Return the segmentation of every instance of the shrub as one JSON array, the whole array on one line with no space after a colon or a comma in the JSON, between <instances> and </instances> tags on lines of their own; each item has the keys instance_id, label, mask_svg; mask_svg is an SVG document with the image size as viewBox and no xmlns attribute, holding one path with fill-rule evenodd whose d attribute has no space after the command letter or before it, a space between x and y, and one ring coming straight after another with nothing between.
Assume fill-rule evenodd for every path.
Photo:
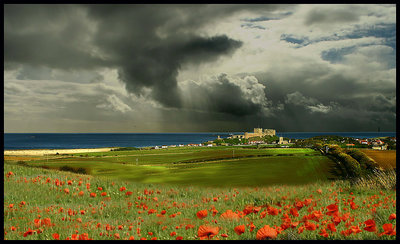
<instances>
[{"instance_id":1,"label":"shrub","mask_svg":"<svg viewBox=\"0 0 400 244\"><path fill-rule=\"evenodd\" d=\"M63 171L67 171L80 174L87 174L87 170L84 168L75 168L65 165L59 168L59 170Z\"/></svg>"},{"instance_id":2,"label":"shrub","mask_svg":"<svg viewBox=\"0 0 400 244\"><path fill-rule=\"evenodd\" d=\"M375 161L370 158L364 153L356 149L349 149L351 150L347 150L347 154L354 158L355 159L359 162L361 166L364 171L364 173L368 174L373 173L373 169L374 170L382 171L383 170Z\"/></svg>"}]
</instances>

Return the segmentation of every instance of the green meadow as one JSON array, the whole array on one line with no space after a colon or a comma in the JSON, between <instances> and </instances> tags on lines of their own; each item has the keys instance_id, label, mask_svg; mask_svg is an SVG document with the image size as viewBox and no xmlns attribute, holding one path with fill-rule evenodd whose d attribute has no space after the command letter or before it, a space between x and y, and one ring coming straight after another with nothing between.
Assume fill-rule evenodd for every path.
<instances>
[{"instance_id":1,"label":"green meadow","mask_svg":"<svg viewBox=\"0 0 400 244\"><path fill-rule=\"evenodd\" d=\"M143 183L158 183L178 185L223 186L258 186L280 184L290 185L297 184L303 184L331 179L335 179L334 168L335 163L315 150L304 148L278 148L258 149L242 147L212 147L208 148L202 147L180 147L164 149L117 151L98 153L86 153L40 157L34 160L23 162L28 165L53 169L59 169L66 166L76 169L81 168L85 169L88 174ZM14 161L9 163L18 163Z\"/></svg>"}]
</instances>

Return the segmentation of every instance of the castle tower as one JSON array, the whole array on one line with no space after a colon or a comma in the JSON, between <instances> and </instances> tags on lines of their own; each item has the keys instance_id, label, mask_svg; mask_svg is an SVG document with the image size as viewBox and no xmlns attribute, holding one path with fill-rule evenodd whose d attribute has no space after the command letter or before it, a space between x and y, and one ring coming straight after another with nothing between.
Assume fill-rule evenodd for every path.
<instances>
[{"instance_id":1,"label":"castle tower","mask_svg":"<svg viewBox=\"0 0 400 244\"><path fill-rule=\"evenodd\" d=\"M263 132L262 128L254 128L254 134L258 134L258 135L262 136Z\"/></svg>"},{"instance_id":2,"label":"castle tower","mask_svg":"<svg viewBox=\"0 0 400 244\"><path fill-rule=\"evenodd\" d=\"M275 136L276 135L276 131L273 129L265 129L264 131L264 135L269 136Z\"/></svg>"}]
</instances>

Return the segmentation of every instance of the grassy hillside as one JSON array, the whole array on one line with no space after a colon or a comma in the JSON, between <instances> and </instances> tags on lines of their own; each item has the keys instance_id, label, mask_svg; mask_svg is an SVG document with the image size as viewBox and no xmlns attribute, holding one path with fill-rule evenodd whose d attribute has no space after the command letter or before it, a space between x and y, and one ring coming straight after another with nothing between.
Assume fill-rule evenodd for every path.
<instances>
[{"instance_id":1,"label":"grassy hillside","mask_svg":"<svg viewBox=\"0 0 400 244\"><path fill-rule=\"evenodd\" d=\"M64 166L75 168L83 168L92 175L104 176L144 183L162 183L186 185L191 184L206 186L262 186L274 184L297 184L314 182L318 179L322 181L336 177L333 173L334 164L330 159L311 149L301 148L259 149L253 149L234 147L192 148L172 148L157 150L142 150L120 151L101 153L78 154L47 158L49 157L34 158L30 161L24 161L28 165L49 167L58 169ZM14 159L14 163L19 161Z\"/></svg>"}]
</instances>

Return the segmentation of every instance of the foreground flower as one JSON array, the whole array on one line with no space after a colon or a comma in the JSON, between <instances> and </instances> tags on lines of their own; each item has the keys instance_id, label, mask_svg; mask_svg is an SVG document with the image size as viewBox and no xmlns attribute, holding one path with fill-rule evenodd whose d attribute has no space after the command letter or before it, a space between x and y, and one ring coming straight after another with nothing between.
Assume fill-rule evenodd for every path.
<instances>
[{"instance_id":1,"label":"foreground flower","mask_svg":"<svg viewBox=\"0 0 400 244\"><path fill-rule=\"evenodd\" d=\"M205 218L208 214L207 210L201 210L197 212L196 216L200 219L201 219Z\"/></svg>"},{"instance_id":2,"label":"foreground flower","mask_svg":"<svg viewBox=\"0 0 400 244\"><path fill-rule=\"evenodd\" d=\"M238 225L240 226L236 226L234 229L235 233L239 235L243 234L245 231L245 225Z\"/></svg>"},{"instance_id":3,"label":"foreground flower","mask_svg":"<svg viewBox=\"0 0 400 244\"><path fill-rule=\"evenodd\" d=\"M273 228L268 225L265 225L265 226L257 231L256 239L258 240L271 239L275 239L277 236L277 231Z\"/></svg>"},{"instance_id":4,"label":"foreground flower","mask_svg":"<svg viewBox=\"0 0 400 244\"><path fill-rule=\"evenodd\" d=\"M372 219L370 219L366 221L363 223L367 226L363 229L370 232L375 232L376 230L376 225L374 220Z\"/></svg>"},{"instance_id":5,"label":"foreground flower","mask_svg":"<svg viewBox=\"0 0 400 244\"><path fill-rule=\"evenodd\" d=\"M214 236L218 234L219 230L219 228L217 227L212 227L204 225L203 225L199 227L198 232L198 236L201 240L206 239L210 239L214 237Z\"/></svg>"},{"instance_id":6,"label":"foreground flower","mask_svg":"<svg viewBox=\"0 0 400 244\"><path fill-rule=\"evenodd\" d=\"M391 223L386 223L385 225L384 223L382 227L384 230L385 231L378 235L380 236L385 235L389 235L389 236L393 235L396 236L396 230Z\"/></svg>"},{"instance_id":7,"label":"foreground flower","mask_svg":"<svg viewBox=\"0 0 400 244\"><path fill-rule=\"evenodd\" d=\"M325 215L334 216L338 214L338 206L336 204L332 204L326 207L329 210L325 213L327 214Z\"/></svg>"},{"instance_id":8,"label":"foreground flower","mask_svg":"<svg viewBox=\"0 0 400 244\"><path fill-rule=\"evenodd\" d=\"M225 213L221 214L221 216L220 217L227 220L237 220L241 217L236 213L235 213L231 210L227 210Z\"/></svg>"},{"instance_id":9,"label":"foreground flower","mask_svg":"<svg viewBox=\"0 0 400 244\"><path fill-rule=\"evenodd\" d=\"M26 232L22 235L25 237L29 235L32 235L34 232L34 230L31 230L29 227L27 232L26 230Z\"/></svg>"}]
</instances>

